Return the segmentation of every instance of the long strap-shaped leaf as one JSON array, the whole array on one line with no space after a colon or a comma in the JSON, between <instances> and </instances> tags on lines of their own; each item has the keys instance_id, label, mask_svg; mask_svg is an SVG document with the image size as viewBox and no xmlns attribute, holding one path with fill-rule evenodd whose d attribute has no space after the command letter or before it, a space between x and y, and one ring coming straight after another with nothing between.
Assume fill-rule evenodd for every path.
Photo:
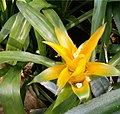
<instances>
[{"instance_id":1,"label":"long strap-shaped leaf","mask_svg":"<svg viewBox=\"0 0 120 114\"><path fill-rule=\"evenodd\" d=\"M11 16L7 21L2 28L0 32L0 42L1 42L7 37L10 32L10 30L15 20L16 16L16 13L15 15Z\"/></svg>"},{"instance_id":2,"label":"long strap-shaped leaf","mask_svg":"<svg viewBox=\"0 0 120 114\"><path fill-rule=\"evenodd\" d=\"M1 25L3 25L6 21L8 18L8 12L7 1L5 0L0 0L0 8L1 12L0 13L1 18L2 22L1 20Z\"/></svg>"},{"instance_id":3,"label":"long strap-shaped leaf","mask_svg":"<svg viewBox=\"0 0 120 114\"><path fill-rule=\"evenodd\" d=\"M116 90L115 90L111 92L105 94L93 99L94 100L91 100L85 103L80 105L65 113L66 114L119 114L120 112L120 107L119 109L120 105L120 89Z\"/></svg>"},{"instance_id":4,"label":"long strap-shaped leaf","mask_svg":"<svg viewBox=\"0 0 120 114\"><path fill-rule=\"evenodd\" d=\"M104 47L104 43L108 48L110 38L110 34L112 29L112 5L110 4L108 4L106 10L105 21L107 24L106 23L106 28L103 35L101 39L101 47L100 52L99 61L104 62L106 62L105 57L106 59L107 55L105 55L105 51L103 47Z\"/></svg>"},{"instance_id":5,"label":"long strap-shaped leaf","mask_svg":"<svg viewBox=\"0 0 120 114\"><path fill-rule=\"evenodd\" d=\"M11 67L8 71L4 76L2 82L0 84L0 100L2 105L4 109L4 113L7 114L24 114L24 110L22 101L20 95L20 85L21 73L21 69L17 67Z\"/></svg>"},{"instance_id":6,"label":"long strap-shaped leaf","mask_svg":"<svg viewBox=\"0 0 120 114\"><path fill-rule=\"evenodd\" d=\"M112 3L113 17L117 28L120 35L120 11L119 13L120 5L120 1L119 1L117 2L113 3L115 2Z\"/></svg>"},{"instance_id":7,"label":"long strap-shaped leaf","mask_svg":"<svg viewBox=\"0 0 120 114\"><path fill-rule=\"evenodd\" d=\"M56 6L54 6L46 1L47 0L34 0L30 2L29 1L29 5L36 9L39 13L41 11L39 10L46 8L44 9L54 7Z\"/></svg>"},{"instance_id":8,"label":"long strap-shaped leaf","mask_svg":"<svg viewBox=\"0 0 120 114\"><path fill-rule=\"evenodd\" d=\"M22 14L28 21L38 32L44 39L51 42L58 43L55 33L54 29L52 25L49 21L50 20L47 20L45 16L41 13L40 13L31 6L28 4L19 0L18 2L17 0L17 5L19 9Z\"/></svg>"},{"instance_id":9,"label":"long strap-shaped leaf","mask_svg":"<svg viewBox=\"0 0 120 114\"><path fill-rule=\"evenodd\" d=\"M57 14L53 9L47 9L43 10L43 12L44 14L54 26L55 28L59 28L65 32L67 32L61 20Z\"/></svg>"},{"instance_id":10,"label":"long strap-shaped leaf","mask_svg":"<svg viewBox=\"0 0 120 114\"><path fill-rule=\"evenodd\" d=\"M103 19L105 18L105 14L107 2L107 0L94 0L94 7L93 12L92 21L91 34L93 34L101 25L104 20Z\"/></svg>"},{"instance_id":11,"label":"long strap-shaped leaf","mask_svg":"<svg viewBox=\"0 0 120 114\"><path fill-rule=\"evenodd\" d=\"M43 40L42 36L34 29L35 34L38 46L39 53L40 55L44 55L45 57L46 53L46 46L43 42L44 38Z\"/></svg>"},{"instance_id":12,"label":"long strap-shaped leaf","mask_svg":"<svg viewBox=\"0 0 120 114\"><path fill-rule=\"evenodd\" d=\"M21 49L25 46L23 45L27 43L24 42L26 42L28 37L26 37L30 34L29 33L31 26L27 20L20 14L22 13L18 13L18 15L17 15L13 25L10 31L10 34L6 48L6 50L23 50Z\"/></svg>"},{"instance_id":13,"label":"long strap-shaped leaf","mask_svg":"<svg viewBox=\"0 0 120 114\"><path fill-rule=\"evenodd\" d=\"M94 0L94 6L92 20L91 33L91 35L101 26L105 18L105 14L106 10L107 0ZM95 61L96 54L95 49L91 57L91 61Z\"/></svg>"},{"instance_id":14,"label":"long strap-shaped leaf","mask_svg":"<svg viewBox=\"0 0 120 114\"><path fill-rule=\"evenodd\" d=\"M119 51L112 57L113 58L109 60L109 64L113 66L115 66L119 64L120 62L120 51Z\"/></svg>"},{"instance_id":15,"label":"long strap-shaped leaf","mask_svg":"<svg viewBox=\"0 0 120 114\"><path fill-rule=\"evenodd\" d=\"M86 12L77 18L76 17L73 21L69 22L66 26L67 31L68 30L73 27L78 25L80 23L92 16L93 10L90 10ZM68 20L69 20L69 19L68 18Z\"/></svg>"},{"instance_id":16,"label":"long strap-shaped leaf","mask_svg":"<svg viewBox=\"0 0 120 114\"><path fill-rule=\"evenodd\" d=\"M57 63L56 62L46 57L39 55L37 55L27 52L11 51L4 51L0 52L0 63L2 63L15 60L16 61L21 61L25 62L32 61L32 62L44 65L48 67L53 66Z\"/></svg>"},{"instance_id":17,"label":"long strap-shaped leaf","mask_svg":"<svg viewBox=\"0 0 120 114\"><path fill-rule=\"evenodd\" d=\"M94 0L94 6L92 20L91 34L93 34L99 27L100 26L101 26L105 18L105 14L107 5L107 1L109 0ZM104 78L98 77L101 79L97 80L99 79L95 79L94 78L93 83L97 83L96 87L92 88L91 86L92 91L96 91L96 93L92 93L95 95L93 96L97 96L107 91L107 89L103 90L105 89L102 89L107 87L103 87L100 85L107 86L105 85L109 86L107 82L108 82L105 76ZM92 56L91 57L91 61L95 61L96 53L96 52L94 49ZM100 83L104 82L102 81L106 82L104 85ZM98 88L100 89L95 89Z\"/></svg>"},{"instance_id":18,"label":"long strap-shaped leaf","mask_svg":"<svg viewBox=\"0 0 120 114\"><path fill-rule=\"evenodd\" d=\"M68 96L69 97L65 100L59 105L53 109L54 105L55 102L53 102L51 106L46 110L45 114L63 114L67 111L75 106L77 106L79 103L79 101L75 95L76 94L70 94L72 95ZM72 114L74 114L73 112ZM65 95L65 94L64 93L64 95ZM61 100L62 100L62 99L61 98ZM78 112L78 114L79 114L79 113Z\"/></svg>"}]
</instances>

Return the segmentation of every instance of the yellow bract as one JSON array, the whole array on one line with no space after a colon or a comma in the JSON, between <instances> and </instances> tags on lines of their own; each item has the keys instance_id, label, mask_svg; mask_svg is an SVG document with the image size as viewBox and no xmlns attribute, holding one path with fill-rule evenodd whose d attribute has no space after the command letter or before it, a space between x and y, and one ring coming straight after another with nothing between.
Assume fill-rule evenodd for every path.
<instances>
[{"instance_id":1,"label":"yellow bract","mask_svg":"<svg viewBox=\"0 0 120 114\"><path fill-rule=\"evenodd\" d=\"M45 41L44 43L48 45L54 49L65 61L65 63L63 62L61 68L62 66L61 70L59 65L56 67L51 68L51 71L49 75L52 76L51 79L51 80L57 78L58 78L57 82L58 88L58 90L62 89L68 81L68 83L72 85L71 86L73 90L73 92L77 95L80 100L85 100L89 98L90 94L90 89L89 84L90 78L92 75L105 76L111 76L120 75L120 72L114 67L110 65L98 62L89 62L89 59L93 50L94 50L97 45L97 44L103 33L105 28L105 24L104 24L91 36L89 40L88 40L81 46L77 49L75 45L70 38L67 33L65 33L58 28L55 28L55 30L59 43L60 44L57 44L50 42ZM56 78L55 72L57 71L55 71L57 67L59 68L58 71L57 76ZM45 74L45 77L47 77L47 74L43 73ZM46 70L42 72L47 72L47 70ZM51 78L47 79L50 80L50 79ZM64 68L63 66L64 64Z\"/></svg>"}]
</instances>

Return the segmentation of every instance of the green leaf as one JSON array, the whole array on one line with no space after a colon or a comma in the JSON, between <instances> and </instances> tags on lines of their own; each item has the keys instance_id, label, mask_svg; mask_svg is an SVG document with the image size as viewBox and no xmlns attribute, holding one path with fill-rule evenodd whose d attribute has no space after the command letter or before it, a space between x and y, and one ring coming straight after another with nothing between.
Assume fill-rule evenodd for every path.
<instances>
[{"instance_id":1,"label":"green leaf","mask_svg":"<svg viewBox=\"0 0 120 114\"><path fill-rule=\"evenodd\" d=\"M91 34L91 35L103 24L105 17L106 8L107 4L107 0L94 0L94 6L92 18ZM96 53L96 51L94 50L91 56L91 60L89 61L95 61Z\"/></svg>"},{"instance_id":2,"label":"green leaf","mask_svg":"<svg viewBox=\"0 0 120 114\"><path fill-rule=\"evenodd\" d=\"M38 13L41 9L48 8L52 7L54 6L48 3L44 0L34 0L29 3L30 5L31 6L37 10L38 10Z\"/></svg>"},{"instance_id":3,"label":"green leaf","mask_svg":"<svg viewBox=\"0 0 120 114\"><path fill-rule=\"evenodd\" d=\"M120 11L119 13L120 7L120 1L118 2L116 2L112 3L113 17L117 28L120 35Z\"/></svg>"},{"instance_id":4,"label":"green leaf","mask_svg":"<svg viewBox=\"0 0 120 114\"><path fill-rule=\"evenodd\" d=\"M66 29L68 30L73 27L78 25L80 23L92 16L93 10L88 10L90 11L86 12L79 17L73 21L69 23L66 25Z\"/></svg>"},{"instance_id":5,"label":"green leaf","mask_svg":"<svg viewBox=\"0 0 120 114\"><path fill-rule=\"evenodd\" d=\"M101 48L100 52L99 61L103 62L107 62L108 58L106 54L105 55L105 51L108 51L107 50L108 46L109 47L110 33L111 35L112 25L112 5L110 4L108 4L106 10L105 20L106 24L106 28L102 36L101 41ZM105 44L107 48L106 49L106 50L105 49L105 45L104 47Z\"/></svg>"},{"instance_id":6,"label":"green leaf","mask_svg":"<svg viewBox=\"0 0 120 114\"><path fill-rule=\"evenodd\" d=\"M45 114L62 114L69 110L70 109L76 106L77 104L78 106L79 101L75 95L73 94L69 96L68 99L67 99L62 103L55 108L53 110L54 105L54 101L52 104L46 111Z\"/></svg>"},{"instance_id":7,"label":"green leaf","mask_svg":"<svg viewBox=\"0 0 120 114\"><path fill-rule=\"evenodd\" d=\"M87 102L78 106L67 112L64 114L112 114L116 112L116 114L120 111L120 89L117 89L102 95Z\"/></svg>"},{"instance_id":8,"label":"green leaf","mask_svg":"<svg viewBox=\"0 0 120 114\"><path fill-rule=\"evenodd\" d=\"M7 37L10 32L12 26L15 20L17 14L16 14L12 16L11 16L7 21L2 28L0 32L0 42L1 42Z\"/></svg>"},{"instance_id":9,"label":"green leaf","mask_svg":"<svg viewBox=\"0 0 120 114\"><path fill-rule=\"evenodd\" d=\"M99 0L94 0L94 6L92 20L91 33L91 35L101 26L105 18L105 14L106 10L107 0L106 1L102 0L98 1ZM91 60L91 61L95 61L95 53L96 55L95 49L92 55Z\"/></svg>"},{"instance_id":10,"label":"green leaf","mask_svg":"<svg viewBox=\"0 0 120 114\"><path fill-rule=\"evenodd\" d=\"M46 45L42 42L43 40L43 38L34 28L35 34L37 41L39 52L40 55L44 55L45 57L46 53Z\"/></svg>"},{"instance_id":11,"label":"green leaf","mask_svg":"<svg viewBox=\"0 0 120 114\"><path fill-rule=\"evenodd\" d=\"M23 50L26 51L29 45L30 41L30 36L28 34L28 37L27 35L23 45Z\"/></svg>"},{"instance_id":12,"label":"green leaf","mask_svg":"<svg viewBox=\"0 0 120 114\"><path fill-rule=\"evenodd\" d=\"M70 24L71 23L72 24L73 22L75 25L76 27L82 30L83 30L83 28L81 24L78 24L78 25L74 23L77 22L80 21L73 15L72 15L68 17L67 20L69 23ZM67 26L66 29L68 30ZM72 25L70 25L70 26L71 26Z\"/></svg>"},{"instance_id":13,"label":"green leaf","mask_svg":"<svg viewBox=\"0 0 120 114\"><path fill-rule=\"evenodd\" d=\"M54 94L56 93L57 89L57 85L51 81L47 81L45 82L41 82L40 84L42 85Z\"/></svg>"},{"instance_id":14,"label":"green leaf","mask_svg":"<svg viewBox=\"0 0 120 114\"><path fill-rule=\"evenodd\" d=\"M8 71L10 68L10 66L5 64L6 63L2 63L1 65L0 63L0 77L4 76Z\"/></svg>"},{"instance_id":15,"label":"green leaf","mask_svg":"<svg viewBox=\"0 0 120 114\"><path fill-rule=\"evenodd\" d=\"M110 44L108 48L108 52L112 54L116 54L119 50L120 52L120 45L118 44Z\"/></svg>"},{"instance_id":16,"label":"green leaf","mask_svg":"<svg viewBox=\"0 0 120 114\"><path fill-rule=\"evenodd\" d=\"M18 15L17 15L12 27L10 31L10 35L7 43L6 50L23 50L21 49L25 46L23 45L27 43L24 42L26 42L26 38L28 38L29 32L31 27L29 23L27 21L21 14L22 13L18 13Z\"/></svg>"},{"instance_id":17,"label":"green leaf","mask_svg":"<svg viewBox=\"0 0 120 114\"><path fill-rule=\"evenodd\" d=\"M120 89L120 82L116 82L118 83L113 84L113 90Z\"/></svg>"},{"instance_id":18,"label":"green leaf","mask_svg":"<svg viewBox=\"0 0 120 114\"><path fill-rule=\"evenodd\" d=\"M91 34L91 35L103 24L104 24L105 19L105 15L106 11L107 3L108 0L94 0L94 6L92 19ZM109 84L107 82L107 78L105 77L99 77L98 80L93 80L92 83L96 83L99 85L96 85L93 89L92 87L92 91L96 91L96 88L99 87L99 90L98 88L97 93L100 93L96 95L100 95L101 93L106 91L106 90L102 88L105 88L107 84L109 87ZM96 50L94 50L91 56L91 60L89 61L95 61L96 54ZM105 84L103 86L101 80L104 80ZM102 89L102 92L101 91Z\"/></svg>"},{"instance_id":19,"label":"green leaf","mask_svg":"<svg viewBox=\"0 0 120 114\"><path fill-rule=\"evenodd\" d=\"M46 40L51 42L58 43L55 33L54 29L52 25L49 21L50 20L47 20L45 16L41 13L40 13L33 8L33 7L26 3L21 1L17 1L17 5L19 9L22 14L34 28L35 29L36 29L41 36Z\"/></svg>"},{"instance_id":20,"label":"green leaf","mask_svg":"<svg viewBox=\"0 0 120 114\"><path fill-rule=\"evenodd\" d=\"M7 7L6 1L5 0L1 0L0 2L1 6L0 4L1 7L0 7L3 13L6 9Z\"/></svg>"},{"instance_id":21,"label":"green leaf","mask_svg":"<svg viewBox=\"0 0 120 114\"><path fill-rule=\"evenodd\" d=\"M78 3L75 7L71 8L72 4L73 4L72 0L71 1L72 2L68 4L70 4L66 12L63 13L65 14L63 14L66 19L69 18L69 17L74 15L75 17L76 12L77 12L81 9L83 8L81 7L85 7L83 6L89 2L87 1L86 0L81 2L80 4ZM62 10L63 12L64 9L63 5L61 11ZM62 1L62 4L64 4L65 1ZM68 1L70 2L69 0ZM76 1L76 3L77 3L77 2ZM84 13L85 13L85 12L84 11Z\"/></svg>"},{"instance_id":22,"label":"green leaf","mask_svg":"<svg viewBox=\"0 0 120 114\"><path fill-rule=\"evenodd\" d=\"M29 42L29 37L28 37L31 26L28 22L21 14L22 13L18 13L12 27L10 31L10 33L6 47L6 50L19 50L26 49L28 45L27 44L26 46L27 42ZM16 61L13 61L8 64L10 64L15 65L16 63Z\"/></svg>"},{"instance_id":23,"label":"green leaf","mask_svg":"<svg viewBox=\"0 0 120 114\"><path fill-rule=\"evenodd\" d=\"M24 52L20 51L22 52L16 51L3 51L1 52L0 53L0 63L5 63L6 62L15 60L16 61L21 61L26 62L30 61L36 63L44 65L48 67L56 65L56 62L46 57L40 55L36 55L28 52Z\"/></svg>"},{"instance_id":24,"label":"green leaf","mask_svg":"<svg viewBox=\"0 0 120 114\"><path fill-rule=\"evenodd\" d=\"M109 80L107 78L103 77L96 77L93 82L92 80L90 83L92 94L96 97L106 92L106 90L107 92L110 85Z\"/></svg>"},{"instance_id":25,"label":"green leaf","mask_svg":"<svg viewBox=\"0 0 120 114\"><path fill-rule=\"evenodd\" d=\"M67 12L68 12L69 9L72 2L72 0L64 0L66 1L61 1L61 5L63 17L65 17Z\"/></svg>"},{"instance_id":26,"label":"green leaf","mask_svg":"<svg viewBox=\"0 0 120 114\"><path fill-rule=\"evenodd\" d=\"M65 84L67 85L65 86L57 97L57 100L56 98L55 103L53 109L55 108L63 102L69 97L73 94L73 92L70 85L69 84Z\"/></svg>"},{"instance_id":27,"label":"green leaf","mask_svg":"<svg viewBox=\"0 0 120 114\"><path fill-rule=\"evenodd\" d=\"M50 94L47 93L46 90L45 90L41 88L40 89L40 85L34 84L33 83L33 87L37 95L42 101L46 101L46 100L52 103L54 101Z\"/></svg>"},{"instance_id":28,"label":"green leaf","mask_svg":"<svg viewBox=\"0 0 120 114\"><path fill-rule=\"evenodd\" d=\"M115 66L119 64L120 62L120 52L119 50L116 54L116 55L113 56L112 59L109 60L109 64L113 66Z\"/></svg>"},{"instance_id":29,"label":"green leaf","mask_svg":"<svg viewBox=\"0 0 120 114\"><path fill-rule=\"evenodd\" d=\"M21 68L20 68L16 66L17 67L11 67L8 71L3 78L2 82L0 84L0 100L4 109L4 113L7 114L16 114L16 110L17 112L17 114L24 114L24 109L20 95L20 86L21 72Z\"/></svg>"},{"instance_id":30,"label":"green leaf","mask_svg":"<svg viewBox=\"0 0 120 114\"><path fill-rule=\"evenodd\" d=\"M8 17L8 9L6 0L1 0L0 3L0 8L2 11L0 13L1 13L0 18L2 21L1 20L1 25L2 25L7 21Z\"/></svg>"},{"instance_id":31,"label":"green leaf","mask_svg":"<svg viewBox=\"0 0 120 114\"><path fill-rule=\"evenodd\" d=\"M59 28L65 32L67 32L61 20L57 14L53 9L47 9L43 10L43 12L44 14L53 25L55 28Z\"/></svg>"},{"instance_id":32,"label":"green leaf","mask_svg":"<svg viewBox=\"0 0 120 114\"><path fill-rule=\"evenodd\" d=\"M93 12L92 21L91 34L93 34L102 24L105 18L105 14L106 10L107 0L94 0L94 7Z\"/></svg>"}]
</instances>

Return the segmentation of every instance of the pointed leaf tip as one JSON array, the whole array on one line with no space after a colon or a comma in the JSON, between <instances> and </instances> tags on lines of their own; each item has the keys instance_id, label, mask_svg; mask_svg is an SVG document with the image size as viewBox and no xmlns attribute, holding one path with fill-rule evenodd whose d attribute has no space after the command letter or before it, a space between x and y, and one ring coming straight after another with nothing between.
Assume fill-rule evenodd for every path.
<instances>
[{"instance_id":1,"label":"pointed leaf tip","mask_svg":"<svg viewBox=\"0 0 120 114\"><path fill-rule=\"evenodd\" d=\"M87 73L91 74L92 75L106 76L120 76L120 71L113 66L108 64L97 62L88 62L87 65Z\"/></svg>"},{"instance_id":2,"label":"pointed leaf tip","mask_svg":"<svg viewBox=\"0 0 120 114\"><path fill-rule=\"evenodd\" d=\"M63 32L61 29L57 28L55 28L55 32L57 36L58 42L59 40L60 45L67 49L71 54L72 52L77 50L77 48L74 44L70 37L69 37L67 33Z\"/></svg>"},{"instance_id":3,"label":"pointed leaf tip","mask_svg":"<svg viewBox=\"0 0 120 114\"><path fill-rule=\"evenodd\" d=\"M58 88L59 86L58 91L62 89L71 77L71 72L69 72L67 67L63 69L58 78L57 83Z\"/></svg>"},{"instance_id":4,"label":"pointed leaf tip","mask_svg":"<svg viewBox=\"0 0 120 114\"><path fill-rule=\"evenodd\" d=\"M90 40L87 40L85 44L83 46L80 52L81 53L85 55L86 55L86 61L88 61L90 57L92 52L96 47L98 43L99 40L103 34L103 33L105 29L106 24L105 24L101 26L91 35L92 36L88 39ZM88 49L88 47L89 47L89 48Z\"/></svg>"}]
</instances>

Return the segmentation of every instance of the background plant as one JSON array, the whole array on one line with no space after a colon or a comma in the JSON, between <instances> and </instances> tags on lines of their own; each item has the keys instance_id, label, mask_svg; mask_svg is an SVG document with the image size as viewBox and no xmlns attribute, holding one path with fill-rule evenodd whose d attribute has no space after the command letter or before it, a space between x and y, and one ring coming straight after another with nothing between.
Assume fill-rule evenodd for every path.
<instances>
[{"instance_id":1,"label":"background plant","mask_svg":"<svg viewBox=\"0 0 120 114\"><path fill-rule=\"evenodd\" d=\"M119 53L120 55L119 48L120 50L119 42L120 28L119 24L120 18L119 9L120 1L108 1L100 0L76 2L71 0L61 1L55 2L57 1L31 0L13 0L9 1L5 0L1 0L0 3L0 25L1 29L0 34L0 47L1 45L0 60L1 66L0 73L1 77L0 84L0 103L3 106L5 114L10 114L8 113L16 114L16 108L18 114L24 114L24 103L23 105L26 90L28 86L27 84L31 81L33 77L37 75L47 67L53 66L57 64L56 61L60 61L60 57L55 57L56 53L50 48L45 46L42 42L44 40L50 41L56 43L58 42L54 31L54 27L59 27L64 31L69 33L72 39L78 47L82 43L89 38L90 34L94 33L99 26L104 22L107 23L105 32L96 50L92 53L91 61L98 61L107 62L112 65L117 67L119 70ZM47 82L49 83L31 84L38 97L46 104L47 108L45 112L50 114L63 113L67 112L70 109L78 105L79 101L75 95L71 91L67 86L60 95L65 97L59 97L57 106L52 110L54 103L55 98L54 94L56 90L56 86L54 82ZM110 92L87 102L85 108L83 103L78 106L83 107L78 109L76 108L67 113L71 113L76 110L76 114L81 112L88 113L93 113L93 111L97 109L101 113L105 113L107 112L112 113L117 111L120 105L119 100L119 82L116 82L117 78L115 78L113 89L118 89ZM97 79L91 82L91 87L94 97L98 96L103 93L108 91L109 83L108 79L104 78ZM31 76L28 76L20 90L21 71L29 61L34 63L32 71ZM48 89L52 92L49 95L47 89L40 88L41 86ZM65 93L64 91L68 91L69 97ZM97 107L90 107L95 103ZM106 103L105 99L108 99L108 102ZM96 90L96 86L100 89ZM47 107L52 104L49 108ZM72 98L72 103L70 102ZM42 109L38 111L42 111ZM107 48L104 47L107 46ZM111 98L108 97L111 96ZM103 103L103 105L100 104Z\"/></svg>"}]
</instances>

